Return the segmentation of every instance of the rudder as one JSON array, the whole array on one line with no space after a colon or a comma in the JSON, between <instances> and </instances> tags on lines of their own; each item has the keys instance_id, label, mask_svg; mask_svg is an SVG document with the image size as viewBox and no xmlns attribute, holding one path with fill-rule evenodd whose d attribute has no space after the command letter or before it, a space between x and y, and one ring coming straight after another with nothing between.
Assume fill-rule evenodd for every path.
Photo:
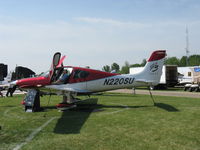
<instances>
[{"instance_id":1,"label":"rudder","mask_svg":"<svg viewBox=\"0 0 200 150\"><path fill-rule=\"evenodd\" d=\"M161 76L162 72L163 65L164 63L164 59L166 55L166 50L156 50L158 51L154 51L151 55L142 72L141 72L137 75L141 77L139 78L145 80L145 82L153 83L151 84L153 85L157 85L160 81Z\"/></svg>"}]
</instances>

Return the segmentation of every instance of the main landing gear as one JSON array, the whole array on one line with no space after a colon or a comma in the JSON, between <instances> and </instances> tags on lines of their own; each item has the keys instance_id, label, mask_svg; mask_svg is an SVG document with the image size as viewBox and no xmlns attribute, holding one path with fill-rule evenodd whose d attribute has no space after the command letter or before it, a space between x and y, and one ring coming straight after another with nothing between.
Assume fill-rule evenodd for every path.
<instances>
[{"instance_id":1,"label":"main landing gear","mask_svg":"<svg viewBox=\"0 0 200 150\"><path fill-rule=\"evenodd\" d=\"M57 109L61 110L62 111L77 107L77 105L75 103L79 101L81 101L76 99L73 97L77 95L75 94L73 94L69 92L70 93L66 93L63 97L63 102L56 105Z\"/></svg>"},{"instance_id":2,"label":"main landing gear","mask_svg":"<svg viewBox=\"0 0 200 150\"><path fill-rule=\"evenodd\" d=\"M24 99L24 100L20 103L24 105L24 108L25 112L37 112L43 110L40 106L40 94L41 94L39 90L31 89L32 90L28 90L27 94ZM67 93L62 93L63 97L63 101L60 103L56 105L57 109L61 110L62 111L73 108L77 107L76 102L79 102L80 100L81 99L77 99L74 97L78 94L69 92Z\"/></svg>"}]
</instances>

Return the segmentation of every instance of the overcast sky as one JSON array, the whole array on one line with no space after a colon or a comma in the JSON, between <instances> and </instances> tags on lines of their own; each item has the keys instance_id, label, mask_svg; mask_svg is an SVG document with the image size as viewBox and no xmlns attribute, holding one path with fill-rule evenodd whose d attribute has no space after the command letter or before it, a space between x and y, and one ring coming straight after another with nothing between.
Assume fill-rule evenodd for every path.
<instances>
[{"instance_id":1,"label":"overcast sky","mask_svg":"<svg viewBox=\"0 0 200 150\"><path fill-rule=\"evenodd\" d=\"M122 66L126 60L131 64L136 63L141 63L144 58L147 60L152 51L159 49L166 49L169 57L173 56L180 57L185 55L186 39L186 26L188 26L189 32L189 42L190 54L200 54L200 0L70 0L2 0L0 3L0 63L4 63L9 65L9 70L12 70L17 65L28 67L37 73L49 70L53 55L57 50L68 57L64 62L65 65L80 66L84 67L89 66L95 69L100 69L107 64L109 65L115 62Z\"/></svg>"}]
</instances>

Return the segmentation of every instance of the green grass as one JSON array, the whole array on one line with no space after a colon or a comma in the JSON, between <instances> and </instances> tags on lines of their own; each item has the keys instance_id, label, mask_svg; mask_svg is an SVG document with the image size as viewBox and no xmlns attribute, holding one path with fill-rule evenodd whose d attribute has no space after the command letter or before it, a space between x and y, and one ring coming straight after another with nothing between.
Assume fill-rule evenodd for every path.
<instances>
[{"instance_id":1,"label":"green grass","mask_svg":"<svg viewBox=\"0 0 200 150\"><path fill-rule=\"evenodd\" d=\"M70 111L58 112L54 105L60 102L61 97L57 96L52 96L49 106L47 106L49 97L47 96L41 98L41 105L45 108L45 112L25 113L20 103L23 97L24 96L16 96L12 98L0 98L0 124L1 128L0 133L0 150L14 149L19 144L25 141L26 138L39 127L52 118L56 118L39 132L33 139L20 149L29 150L35 149L40 150L48 149L51 150L59 149L58 150L118 150L126 149L131 150L157 150L196 150L200 149L200 99L170 97L154 96L156 103L154 107L149 95L140 95L104 93L104 95L92 96L90 101L78 105L80 106ZM83 99L87 97L80 97Z\"/></svg>"}]
</instances>

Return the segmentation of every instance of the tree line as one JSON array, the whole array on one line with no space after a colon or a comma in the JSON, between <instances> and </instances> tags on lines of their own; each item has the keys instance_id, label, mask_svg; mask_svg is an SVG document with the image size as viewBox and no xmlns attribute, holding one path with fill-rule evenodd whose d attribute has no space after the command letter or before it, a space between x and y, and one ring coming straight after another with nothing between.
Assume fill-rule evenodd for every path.
<instances>
[{"instance_id":1,"label":"tree line","mask_svg":"<svg viewBox=\"0 0 200 150\"><path fill-rule=\"evenodd\" d=\"M193 66L199 66L200 64L200 55L191 55L190 57L189 55L188 61L188 65L187 62L187 58L186 56L182 56L181 59L179 59L176 57L169 57L165 60L165 64L168 65L176 65L180 67Z\"/></svg>"},{"instance_id":2,"label":"tree line","mask_svg":"<svg viewBox=\"0 0 200 150\"><path fill-rule=\"evenodd\" d=\"M180 59L176 57L167 57L165 60L164 64L167 65L177 65L178 67L195 66L200 66L200 55L192 55L188 57L188 61L186 56L182 56ZM128 61L125 61L125 64L121 67L115 62L109 66L110 65L107 65L103 66L102 70L106 72L113 72L118 73L125 74L129 73L129 68L134 67L141 67L145 66L146 62L146 59L143 59L141 63L131 64L130 65Z\"/></svg>"}]
</instances>

